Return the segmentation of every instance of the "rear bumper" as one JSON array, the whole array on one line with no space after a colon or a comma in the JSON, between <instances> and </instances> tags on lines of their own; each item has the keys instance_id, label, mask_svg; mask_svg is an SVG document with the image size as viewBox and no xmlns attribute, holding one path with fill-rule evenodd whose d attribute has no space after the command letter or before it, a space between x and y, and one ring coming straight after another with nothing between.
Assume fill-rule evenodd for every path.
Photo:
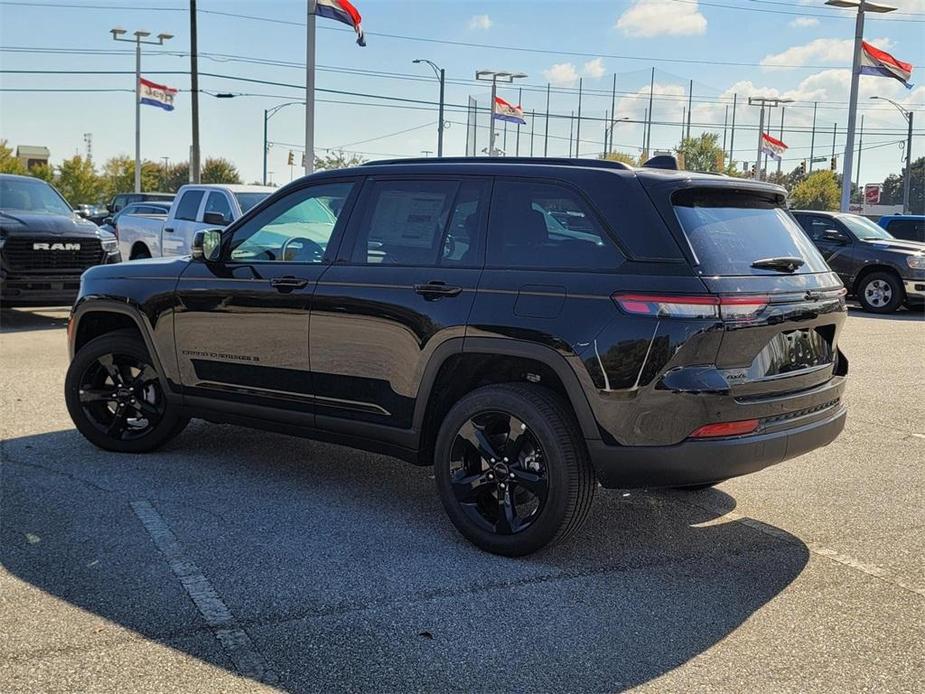
<instances>
[{"instance_id":1,"label":"rear bumper","mask_svg":"<svg viewBox=\"0 0 925 694\"><path fill-rule=\"evenodd\" d=\"M602 486L612 488L671 487L711 483L757 471L824 446L832 442L844 428L847 412L840 404L834 412L826 413L826 417L796 427L768 433L713 440L688 440L677 445L649 447L637 446L611 446L597 440L587 442L593 465Z\"/></svg>"}]
</instances>

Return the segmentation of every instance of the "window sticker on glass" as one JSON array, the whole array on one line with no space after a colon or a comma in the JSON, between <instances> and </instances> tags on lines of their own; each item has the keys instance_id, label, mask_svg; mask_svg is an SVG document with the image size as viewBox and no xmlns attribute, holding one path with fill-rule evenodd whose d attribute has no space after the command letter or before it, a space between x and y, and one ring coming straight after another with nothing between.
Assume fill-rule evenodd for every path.
<instances>
[{"instance_id":1,"label":"window sticker on glass","mask_svg":"<svg viewBox=\"0 0 925 694\"><path fill-rule=\"evenodd\" d=\"M406 247L432 248L435 234L443 228L442 211L447 197L441 193L417 193L411 197L406 191L383 191L379 199L373 218L375 225L370 236L385 244L398 243Z\"/></svg>"}]
</instances>

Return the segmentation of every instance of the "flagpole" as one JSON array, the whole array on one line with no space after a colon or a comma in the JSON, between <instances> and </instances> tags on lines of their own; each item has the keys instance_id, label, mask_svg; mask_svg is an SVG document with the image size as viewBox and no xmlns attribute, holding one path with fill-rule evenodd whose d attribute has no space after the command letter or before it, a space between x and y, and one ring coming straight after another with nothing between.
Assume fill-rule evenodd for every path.
<instances>
[{"instance_id":1,"label":"flagpole","mask_svg":"<svg viewBox=\"0 0 925 694\"><path fill-rule=\"evenodd\" d=\"M854 151L854 133L856 124L858 93L865 13L864 1L858 3L854 42L853 59L850 88L847 134L844 156L840 208L840 212L848 212L850 203L851 183L851 175Z\"/></svg>"},{"instance_id":2,"label":"flagpole","mask_svg":"<svg viewBox=\"0 0 925 694\"><path fill-rule=\"evenodd\" d=\"M756 174L755 176L756 180L761 180L762 176L762 146L764 126L764 118L765 108L763 102L760 108L760 112L758 134L758 140L756 164Z\"/></svg>"},{"instance_id":3,"label":"flagpole","mask_svg":"<svg viewBox=\"0 0 925 694\"><path fill-rule=\"evenodd\" d=\"M140 32L135 32L136 44L136 65L135 88L135 154L134 177L134 193L141 193L141 155L140 150L141 146L140 125L140 97L141 61L141 36Z\"/></svg>"},{"instance_id":4,"label":"flagpole","mask_svg":"<svg viewBox=\"0 0 925 694\"><path fill-rule=\"evenodd\" d=\"M781 114L780 133L779 138L783 143L784 135L784 118L786 107L781 106ZM780 174L782 166L783 153L781 153L781 157L777 160L777 173Z\"/></svg>"},{"instance_id":5,"label":"flagpole","mask_svg":"<svg viewBox=\"0 0 925 694\"><path fill-rule=\"evenodd\" d=\"M492 79L490 107L489 111L490 115L489 128L490 126L489 153L489 157L495 156L495 136L494 117L496 101L496 97L497 75L493 75Z\"/></svg>"},{"instance_id":6,"label":"flagpole","mask_svg":"<svg viewBox=\"0 0 925 694\"><path fill-rule=\"evenodd\" d=\"M544 147L544 157L548 156L549 121L550 101L550 84L547 83L546 113L545 124Z\"/></svg>"},{"instance_id":7,"label":"flagpole","mask_svg":"<svg viewBox=\"0 0 925 694\"><path fill-rule=\"evenodd\" d=\"M315 112L315 55L316 33L315 15L316 4L315 0L308 0L307 7L306 54L305 120L305 149L303 165L305 175L309 175L313 172L314 164L314 134Z\"/></svg>"},{"instance_id":8,"label":"flagpole","mask_svg":"<svg viewBox=\"0 0 925 694\"><path fill-rule=\"evenodd\" d=\"M583 78L579 78L578 104L576 131L575 157L579 157L580 143L580 129L581 121L582 99L582 92Z\"/></svg>"},{"instance_id":9,"label":"flagpole","mask_svg":"<svg viewBox=\"0 0 925 694\"><path fill-rule=\"evenodd\" d=\"M816 117L818 102L814 102L813 118L810 151L809 173L811 173L813 169L814 149L815 144L816 126Z\"/></svg>"}]
</instances>

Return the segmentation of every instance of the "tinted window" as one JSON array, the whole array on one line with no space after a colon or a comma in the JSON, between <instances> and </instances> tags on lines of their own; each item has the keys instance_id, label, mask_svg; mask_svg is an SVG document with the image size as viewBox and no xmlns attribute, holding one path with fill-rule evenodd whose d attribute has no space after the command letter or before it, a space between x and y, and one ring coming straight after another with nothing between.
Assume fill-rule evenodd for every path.
<instances>
[{"instance_id":1,"label":"tinted window","mask_svg":"<svg viewBox=\"0 0 925 694\"><path fill-rule=\"evenodd\" d=\"M37 179L0 178L0 209L26 211L36 213L71 215L71 209L54 188Z\"/></svg>"},{"instance_id":2,"label":"tinted window","mask_svg":"<svg viewBox=\"0 0 925 694\"><path fill-rule=\"evenodd\" d=\"M828 217L800 215L795 215L798 221L804 230L814 242L825 241L825 231L839 231L834 219Z\"/></svg>"},{"instance_id":3,"label":"tinted window","mask_svg":"<svg viewBox=\"0 0 925 694\"><path fill-rule=\"evenodd\" d=\"M494 267L531 267L588 270L613 269L623 262L623 257L580 196L570 189L554 184L498 180L494 188L489 235L488 265Z\"/></svg>"},{"instance_id":4,"label":"tinted window","mask_svg":"<svg viewBox=\"0 0 925 694\"><path fill-rule=\"evenodd\" d=\"M194 221L196 220L199 207L204 194L204 191L189 191L184 193L179 202L175 216L176 219Z\"/></svg>"},{"instance_id":5,"label":"tinted window","mask_svg":"<svg viewBox=\"0 0 925 694\"><path fill-rule=\"evenodd\" d=\"M817 250L800 227L774 197L733 191L695 189L675 193L673 203L677 216L704 273L719 275L750 275L775 274L774 270L751 267L755 260L778 257L796 257L804 260L804 264L797 273L825 272L828 268Z\"/></svg>"},{"instance_id":6,"label":"tinted window","mask_svg":"<svg viewBox=\"0 0 925 694\"><path fill-rule=\"evenodd\" d=\"M839 215L838 220L848 228L857 238L865 240L888 240L893 238L891 234L884 228L870 220L860 215L850 215L845 214Z\"/></svg>"},{"instance_id":7,"label":"tinted window","mask_svg":"<svg viewBox=\"0 0 925 694\"><path fill-rule=\"evenodd\" d=\"M224 193L214 191L209 193L204 211L204 214L210 212L221 214L226 220L230 221L233 217L230 205Z\"/></svg>"},{"instance_id":8,"label":"tinted window","mask_svg":"<svg viewBox=\"0 0 925 694\"><path fill-rule=\"evenodd\" d=\"M887 231L894 237L899 239L919 241L925 241L925 221L919 220L900 220L896 219L889 222L887 226Z\"/></svg>"},{"instance_id":9,"label":"tinted window","mask_svg":"<svg viewBox=\"0 0 925 694\"><path fill-rule=\"evenodd\" d=\"M234 194L243 213L245 213L269 196L270 192L249 192L247 193L236 193Z\"/></svg>"},{"instance_id":10,"label":"tinted window","mask_svg":"<svg viewBox=\"0 0 925 694\"><path fill-rule=\"evenodd\" d=\"M454 257L458 251L453 247L448 254L446 232L451 215L458 228L469 216L464 209L453 215L455 202L461 182L453 180L433 181L382 181L373 183L366 201L364 213L358 224L358 230L351 261L358 263L397 265L436 265L443 256ZM463 257L461 252L456 261Z\"/></svg>"},{"instance_id":11,"label":"tinted window","mask_svg":"<svg viewBox=\"0 0 925 694\"><path fill-rule=\"evenodd\" d=\"M352 188L352 183L343 182L318 185L295 192L275 202L236 230L231 242L230 258L237 261L272 261L321 263L341 212Z\"/></svg>"}]
</instances>

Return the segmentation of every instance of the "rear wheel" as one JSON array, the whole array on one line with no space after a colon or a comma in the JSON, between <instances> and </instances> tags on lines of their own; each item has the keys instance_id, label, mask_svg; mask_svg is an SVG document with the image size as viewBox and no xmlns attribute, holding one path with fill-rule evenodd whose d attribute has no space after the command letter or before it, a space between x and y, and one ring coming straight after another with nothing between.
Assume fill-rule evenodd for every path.
<instances>
[{"instance_id":1,"label":"rear wheel","mask_svg":"<svg viewBox=\"0 0 925 694\"><path fill-rule=\"evenodd\" d=\"M892 313L903 303L905 297L903 286L896 276L888 272L873 272L862 278L857 295L858 300L864 310L876 313Z\"/></svg>"},{"instance_id":2,"label":"rear wheel","mask_svg":"<svg viewBox=\"0 0 925 694\"><path fill-rule=\"evenodd\" d=\"M435 477L441 500L453 524L467 539L486 551L509 556L525 555L568 537L583 524L591 504L596 483L583 443L575 434L577 425L558 396L545 388L518 384L504 384L479 388L463 398L452 408L441 425L435 452Z\"/></svg>"},{"instance_id":3,"label":"rear wheel","mask_svg":"<svg viewBox=\"0 0 925 694\"><path fill-rule=\"evenodd\" d=\"M178 415L165 396L157 373L143 341L133 331L117 331L94 339L81 348L71 363L66 376L65 393L67 408L76 427L89 441L106 450L138 453L154 450L180 433L190 420Z\"/></svg>"}]
</instances>

